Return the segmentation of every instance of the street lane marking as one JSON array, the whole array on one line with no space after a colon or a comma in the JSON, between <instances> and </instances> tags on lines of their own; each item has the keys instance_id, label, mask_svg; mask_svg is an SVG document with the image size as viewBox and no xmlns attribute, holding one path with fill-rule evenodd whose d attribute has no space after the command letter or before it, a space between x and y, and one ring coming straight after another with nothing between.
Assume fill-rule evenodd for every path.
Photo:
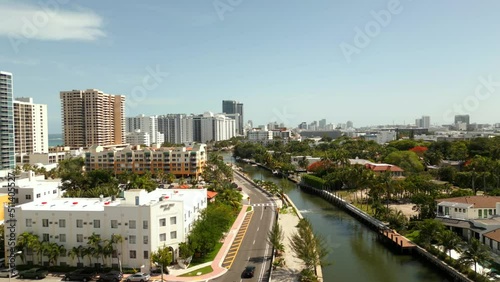
<instances>
[{"instance_id":1,"label":"street lane marking","mask_svg":"<svg viewBox=\"0 0 500 282\"><path fill-rule=\"evenodd\" d=\"M240 248L241 244L246 233L248 229L249 222L250 222L253 215L253 211L249 212L245 216L243 223L240 228L230 248L230 253L226 254L226 256L222 264L222 267L228 268L229 270L232 265Z\"/></svg>"}]
</instances>

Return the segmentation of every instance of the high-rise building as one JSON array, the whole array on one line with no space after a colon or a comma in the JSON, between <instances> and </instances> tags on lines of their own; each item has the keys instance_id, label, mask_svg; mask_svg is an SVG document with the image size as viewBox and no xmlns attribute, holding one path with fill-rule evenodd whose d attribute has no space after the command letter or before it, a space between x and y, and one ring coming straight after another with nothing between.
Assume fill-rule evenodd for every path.
<instances>
[{"instance_id":1,"label":"high-rise building","mask_svg":"<svg viewBox=\"0 0 500 282\"><path fill-rule=\"evenodd\" d=\"M351 121L347 121L346 125L347 129L349 128L353 128L353 122Z\"/></svg>"},{"instance_id":2,"label":"high-rise building","mask_svg":"<svg viewBox=\"0 0 500 282\"><path fill-rule=\"evenodd\" d=\"M189 143L194 141L193 136L193 129L194 125L193 120L193 116L184 114L168 114L168 115L157 116L158 122L158 131L164 135L165 142L176 144L180 144Z\"/></svg>"},{"instance_id":3,"label":"high-rise building","mask_svg":"<svg viewBox=\"0 0 500 282\"><path fill-rule=\"evenodd\" d=\"M239 135L244 135L244 116L243 103L231 100L223 100L222 103L222 112L225 114L239 114L239 116L228 116L236 119L237 126Z\"/></svg>"},{"instance_id":4,"label":"high-rise building","mask_svg":"<svg viewBox=\"0 0 500 282\"><path fill-rule=\"evenodd\" d=\"M214 114L210 112L206 112L199 117L199 128L200 132L195 132L194 136L201 139L196 139L193 141L205 143L213 141L218 142L216 141L228 140L236 135L236 130L235 120L228 117L223 114Z\"/></svg>"},{"instance_id":5,"label":"high-rise building","mask_svg":"<svg viewBox=\"0 0 500 282\"><path fill-rule=\"evenodd\" d=\"M320 130L324 130L326 126L326 119L321 119L320 121L319 119L319 124L318 126Z\"/></svg>"},{"instance_id":6,"label":"high-rise building","mask_svg":"<svg viewBox=\"0 0 500 282\"><path fill-rule=\"evenodd\" d=\"M470 116L468 115L455 115L454 122L455 124L462 123L466 124L468 127L470 124Z\"/></svg>"},{"instance_id":7,"label":"high-rise building","mask_svg":"<svg viewBox=\"0 0 500 282\"><path fill-rule=\"evenodd\" d=\"M430 116L422 116L422 126L420 127L425 128L430 128Z\"/></svg>"},{"instance_id":8,"label":"high-rise building","mask_svg":"<svg viewBox=\"0 0 500 282\"><path fill-rule=\"evenodd\" d=\"M62 116L63 135L64 145L71 147L83 147L87 148L96 145L113 145L125 143L125 96L108 94L96 89L61 91L60 93Z\"/></svg>"},{"instance_id":9,"label":"high-rise building","mask_svg":"<svg viewBox=\"0 0 500 282\"><path fill-rule=\"evenodd\" d=\"M0 147L0 170L10 170L15 168L15 154L14 131L13 97L13 77L12 73L0 71Z\"/></svg>"},{"instance_id":10,"label":"high-rise building","mask_svg":"<svg viewBox=\"0 0 500 282\"><path fill-rule=\"evenodd\" d=\"M32 98L25 98L21 97L16 99L13 101L14 109L14 121L15 143L16 163L20 164L25 163L23 159L28 157L29 154L38 153L48 153L48 131L47 108L47 104L34 104Z\"/></svg>"},{"instance_id":11,"label":"high-rise building","mask_svg":"<svg viewBox=\"0 0 500 282\"><path fill-rule=\"evenodd\" d=\"M162 144L164 141L164 135L158 131L158 120L157 116L146 116L144 114L134 117L126 117L126 131L130 138L128 136L126 140L136 140L135 137L140 136L146 136L146 132L147 133L149 140L151 144ZM127 143L132 144L131 142L127 141ZM140 129L140 133L136 132ZM144 142L140 144L145 144Z\"/></svg>"}]
</instances>

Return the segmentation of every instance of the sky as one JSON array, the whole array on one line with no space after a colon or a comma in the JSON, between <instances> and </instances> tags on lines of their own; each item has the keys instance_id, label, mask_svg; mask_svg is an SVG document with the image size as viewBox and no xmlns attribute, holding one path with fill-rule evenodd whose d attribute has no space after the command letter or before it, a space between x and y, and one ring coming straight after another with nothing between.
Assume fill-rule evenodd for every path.
<instances>
[{"instance_id":1,"label":"sky","mask_svg":"<svg viewBox=\"0 0 500 282\"><path fill-rule=\"evenodd\" d=\"M431 116L431 124L450 124L455 114L470 114L472 123L500 123L497 109L500 104L500 19L498 15L500 1L372 0L325 0L305 1L291 0L127 1L68 0L0 1L0 70L14 73L14 97L33 97L35 103L48 104L49 133L61 133L61 125L59 91L96 88L110 94L126 95L126 116L216 112L222 112L222 100L236 100L244 103L244 118L257 125L275 121L293 127L304 121L309 123L323 118L334 124L353 121L355 127L383 124L412 124L423 115Z\"/></svg>"}]
</instances>

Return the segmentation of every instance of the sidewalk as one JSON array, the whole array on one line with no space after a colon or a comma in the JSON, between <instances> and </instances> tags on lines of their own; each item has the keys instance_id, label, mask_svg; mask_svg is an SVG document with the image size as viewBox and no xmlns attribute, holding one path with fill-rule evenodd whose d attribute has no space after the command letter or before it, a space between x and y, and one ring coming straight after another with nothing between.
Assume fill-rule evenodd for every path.
<instances>
[{"instance_id":1,"label":"sidewalk","mask_svg":"<svg viewBox=\"0 0 500 282\"><path fill-rule=\"evenodd\" d=\"M222 263L232 244L245 217L248 205L243 205L243 206L237 218L233 224L224 241L223 245L219 251L217 255L213 261L185 269L173 269L169 268L169 275L163 274L163 280L171 282L192 281L205 281L210 279L214 279L223 275L229 270L221 266ZM178 275L182 275L189 272L199 269L209 265L211 265L213 271L209 273L203 275L192 277L178 277ZM153 277L151 280L161 281L161 275Z\"/></svg>"}]
</instances>

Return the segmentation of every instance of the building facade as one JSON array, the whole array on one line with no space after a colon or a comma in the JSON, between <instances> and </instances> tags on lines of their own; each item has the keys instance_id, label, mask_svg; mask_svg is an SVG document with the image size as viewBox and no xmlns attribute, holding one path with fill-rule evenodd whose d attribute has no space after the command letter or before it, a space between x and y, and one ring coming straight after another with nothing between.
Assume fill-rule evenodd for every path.
<instances>
[{"instance_id":1,"label":"building facade","mask_svg":"<svg viewBox=\"0 0 500 282\"><path fill-rule=\"evenodd\" d=\"M236 119L237 126L236 126L238 129L237 134L242 135L244 135L244 112L243 103L238 102L233 100L223 100L222 103L222 112L225 114L231 114L230 118L231 117ZM237 115L231 115L233 114L239 114Z\"/></svg>"},{"instance_id":2,"label":"building facade","mask_svg":"<svg viewBox=\"0 0 500 282\"><path fill-rule=\"evenodd\" d=\"M226 140L236 136L236 129L235 120L227 117L223 114L214 114L210 112L205 112L200 118L200 132L199 134L200 140L195 140L195 141L204 143L211 142L216 142Z\"/></svg>"},{"instance_id":3,"label":"building facade","mask_svg":"<svg viewBox=\"0 0 500 282\"><path fill-rule=\"evenodd\" d=\"M105 258L104 265L118 268L120 263L123 267L130 267L139 268L144 265L143 271L150 272L150 255L161 247L170 247L175 261L179 256L178 245L185 241L195 221L207 205L207 189L157 189L149 193L144 190L135 189L125 191L123 198L61 198L38 202L33 202L16 206L15 211L17 222L15 230L18 235L24 232L31 232L39 236L40 240L63 245L67 251L74 247L85 246L92 235L97 235L104 240L109 240L114 235L120 234L124 242L116 244L111 257ZM83 263L78 265L78 261L84 261L80 258L73 258L65 255L58 258L59 265L76 265L83 267ZM39 264L38 256L26 254L27 263Z\"/></svg>"},{"instance_id":4,"label":"building facade","mask_svg":"<svg viewBox=\"0 0 500 282\"><path fill-rule=\"evenodd\" d=\"M150 141L151 142L147 145L152 144L162 144L164 141L164 135L159 132L158 125L158 116L145 116L144 114L134 117L126 117L126 130L127 134L130 133L134 133L138 130L144 133L148 133ZM134 144L128 141L126 143ZM145 143L139 143L142 144L147 144Z\"/></svg>"},{"instance_id":5,"label":"building facade","mask_svg":"<svg viewBox=\"0 0 500 282\"><path fill-rule=\"evenodd\" d=\"M96 89L61 91L60 93L62 116L63 133L64 145L74 148L82 147L87 148L96 145L112 145L125 143L125 116L124 114L125 96L108 94Z\"/></svg>"},{"instance_id":6,"label":"building facade","mask_svg":"<svg viewBox=\"0 0 500 282\"><path fill-rule=\"evenodd\" d=\"M150 136L148 132L143 132L142 133L140 129L138 129L134 131L136 132L127 132L126 135L126 143L132 145L141 145L150 146L151 144L151 140Z\"/></svg>"},{"instance_id":7,"label":"building facade","mask_svg":"<svg viewBox=\"0 0 500 282\"><path fill-rule=\"evenodd\" d=\"M85 155L85 168L90 171L96 169L111 170L118 174L128 172L132 172L138 174L142 174L149 172L154 175L159 171L166 173L171 173L179 177L200 177L207 160L207 153L205 148L205 144L197 144L191 147L152 147L142 149L129 146L121 150L106 150L101 146L93 146Z\"/></svg>"},{"instance_id":8,"label":"building facade","mask_svg":"<svg viewBox=\"0 0 500 282\"><path fill-rule=\"evenodd\" d=\"M6 175L6 172L15 168L15 152L14 129L13 93L13 77L12 73L0 71L0 136L1 134L0 143L0 171L3 171L1 175Z\"/></svg>"},{"instance_id":9,"label":"building facade","mask_svg":"<svg viewBox=\"0 0 500 282\"><path fill-rule=\"evenodd\" d=\"M47 109L47 105L43 104L34 104L32 98L15 98L13 103L14 107L14 122L15 142L16 162L21 164L26 163L23 159L34 153L48 153L48 130Z\"/></svg>"},{"instance_id":10,"label":"building facade","mask_svg":"<svg viewBox=\"0 0 500 282\"><path fill-rule=\"evenodd\" d=\"M158 131L164 135L164 142L168 142L174 144L180 144L189 143L194 141L194 126L193 115L179 114L170 114L166 115L158 116Z\"/></svg>"}]
</instances>

